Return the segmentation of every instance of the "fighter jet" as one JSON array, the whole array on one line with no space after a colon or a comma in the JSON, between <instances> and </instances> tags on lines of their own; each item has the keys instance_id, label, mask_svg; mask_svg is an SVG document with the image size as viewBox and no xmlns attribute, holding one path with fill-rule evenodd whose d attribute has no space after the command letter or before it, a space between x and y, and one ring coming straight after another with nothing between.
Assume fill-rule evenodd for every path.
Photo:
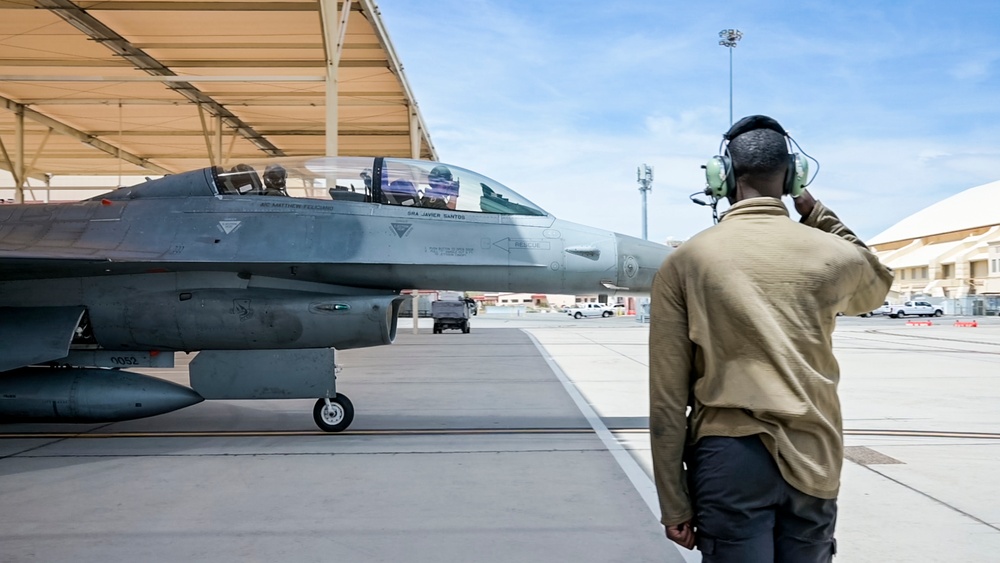
<instances>
[{"instance_id":1,"label":"fighter jet","mask_svg":"<svg viewBox=\"0 0 1000 563\"><path fill-rule=\"evenodd\" d=\"M325 431L344 431L355 416L352 402L336 389L335 351L392 343L404 290L423 289L578 294L648 293L654 274L670 250L667 246L557 219L505 185L470 170L436 162L376 157L317 157L241 163L230 168L212 167L158 178L74 203L0 205L0 419L72 422L119 421L165 413L209 399L318 399L313 412L316 424ZM190 363L190 387L122 369L173 367L175 352L199 352Z\"/></svg>"}]
</instances>

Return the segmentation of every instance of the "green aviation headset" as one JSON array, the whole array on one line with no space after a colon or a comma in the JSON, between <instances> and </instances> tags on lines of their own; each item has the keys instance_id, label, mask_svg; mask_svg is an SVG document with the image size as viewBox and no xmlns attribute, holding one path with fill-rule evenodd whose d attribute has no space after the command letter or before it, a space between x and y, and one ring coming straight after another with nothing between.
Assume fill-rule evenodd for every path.
<instances>
[{"instance_id":1,"label":"green aviation headset","mask_svg":"<svg viewBox=\"0 0 1000 563\"><path fill-rule=\"evenodd\" d=\"M729 142L740 135L754 130L769 129L779 133L785 138L789 148L794 141L775 119L762 115L754 115L743 118L733 125L728 132L723 135L722 155L712 157L705 166L707 186L704 191L705 195L710 196L715 200L736 195L736 176L733 170L732 162L728 147ZM788 166L785 174L783 194L795 198L801 195L808 184L808 162L798 153L794 153L789 150L788 159Z\"/></svg>"}]
</instances>

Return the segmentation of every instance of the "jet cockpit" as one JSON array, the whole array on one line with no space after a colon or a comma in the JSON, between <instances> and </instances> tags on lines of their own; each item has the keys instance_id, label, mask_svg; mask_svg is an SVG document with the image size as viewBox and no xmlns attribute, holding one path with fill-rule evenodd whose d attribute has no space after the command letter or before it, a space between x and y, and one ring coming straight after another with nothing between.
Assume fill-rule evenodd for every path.
<instances>
[{"instance_id":1,"label":"jet cockpit","mask_svg":"<svg viewBox=\"0 0 1000 563\"><path fill-rule=\"evenodd\" d=\"M481 174L456 166L439 162L379 157L373 158L351 157L316 157L310 158L269 160L265 163L241 163L227 169L220 167L212 167L212 177L217 193L221 195L270 195L361 202L372 202L387 205L432 208L467 212L539 216L549 215L545 211L508 187Z\"/></svg>"}]
</instances>

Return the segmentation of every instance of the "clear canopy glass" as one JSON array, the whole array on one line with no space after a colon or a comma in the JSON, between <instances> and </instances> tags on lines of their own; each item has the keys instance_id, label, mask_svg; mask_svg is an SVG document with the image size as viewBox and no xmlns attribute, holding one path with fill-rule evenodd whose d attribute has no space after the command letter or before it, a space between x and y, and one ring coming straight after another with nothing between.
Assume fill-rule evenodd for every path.
<instances>
[{"instance_id":1,"label":"clear canopy glass","mask_svg":"<svg viewBox=\"0 0 1000 563\"><path fill-rule=\"evenodd\" d=\"M481 213L541 216L548 215L545 211L503 184L475 172L456 166L430 161L388 158L341 157L316 157L292 159L277 159L260 163L240 163L229 168L215 167L212 175L219 195L230 195L301 197L375 203L386 205Z\"/></svg>"}]
</instances>

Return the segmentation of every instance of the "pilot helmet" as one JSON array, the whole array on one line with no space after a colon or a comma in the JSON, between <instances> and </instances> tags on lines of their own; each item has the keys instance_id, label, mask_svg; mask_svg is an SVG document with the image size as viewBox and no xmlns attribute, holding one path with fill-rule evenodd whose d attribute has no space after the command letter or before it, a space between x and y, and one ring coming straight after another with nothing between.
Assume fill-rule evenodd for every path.
<instances>
[{"instance_id":1,"label":"pilot helmet","mask_svg":"<svg viewBox=\"0 0 1000 563\"><path fill-rule=\"evenodd\" d=\"M454 179L452 173L448 167L443 165L439 165L430 170L428 177L429 181L446 182L450 182Z\"/></svg>"},{"instance_id":2,"label":"pilot helmet","mask_svg":"<svg viewBox=\"0 0 1000 563\"><path fill-rule=\"evenodd\" d=\"M287 173L283 166L276 164L271 164L266 166L263 176L264 181L267 186L281 189L285 188L286 183Z\"/></svg>"}]
</instances>

